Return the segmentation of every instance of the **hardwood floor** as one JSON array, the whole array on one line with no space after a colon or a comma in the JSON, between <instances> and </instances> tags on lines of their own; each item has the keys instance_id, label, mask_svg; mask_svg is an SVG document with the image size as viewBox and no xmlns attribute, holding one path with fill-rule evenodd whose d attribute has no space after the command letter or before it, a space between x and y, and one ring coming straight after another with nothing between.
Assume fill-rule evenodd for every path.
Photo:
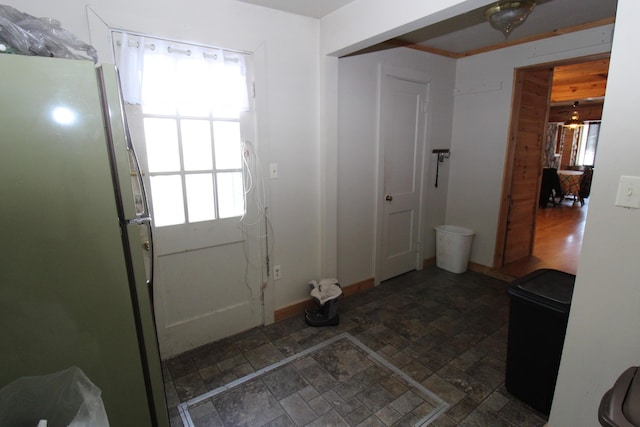
<instances>
[{"instance_id":1,"label":"hardwood floor","mask_svg":"<svg viewBox=\"0 0 640 427\"><path fill-rule=\"evenodd\" d=\"M588 209L588 199L585 199L585 204L581 207L579 203L573 204L573 200L565 199L558 206L539 209L537 215L533 256L504 265L500 272L514 278L522 277L528 273L543 268L550 268L570 273L576 274L581 248L585 223Z\"/></svg>"}]
</instances>

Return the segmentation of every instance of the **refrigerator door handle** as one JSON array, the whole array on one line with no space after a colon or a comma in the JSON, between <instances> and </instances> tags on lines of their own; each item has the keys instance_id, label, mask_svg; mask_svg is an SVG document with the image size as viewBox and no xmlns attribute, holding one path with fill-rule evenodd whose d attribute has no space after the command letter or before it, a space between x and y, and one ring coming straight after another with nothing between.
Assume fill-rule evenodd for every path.
<instances>
[{"instance_id":1,"label":"refrigerator door handle","mask_svg":"<svg viewBox=\"0 0 640 427\"><path fill-rule=\"evenodd\" d=\"M132 224L143 225L148 224L150 225L152 221L151 217L147 216L143 217L138 217L131 219L126 220L127 225L128 224Z\"/></svg>"},{"instance_id":2,"label":"refrigerator door handle","mask_svg":"<svg viewBox=\"0 0 640 427\"><path fill-rule=\"evenodd\" d=\"M148 241L144 245L145 249L150 252L150 259L149 276L147 279L148 288L153 308L154 264L154 247L152 229L152 220L150 213L147 195L139 160L135 150L129 128L127 116L124 107L124 101L122 95L122 88L119 70L116 67L116 79L118 88L119 104L124 128L126 149L130 154L136 178L140 191L142 212L137 212L136 218L128 219L126 223L133 224L144 225L147 229Z\"/></svg>"},{"instance_id":3,"label":"refrigerator door handle","mask_svg":"<svg viewBox=\"0 0 640 427\"><path fill-rule=\"evenodd\" d=\"M134 172L137 180L141 195L141 204L142 210L138 213L138 217L148 217L150 214L146 190L145 187L142 176L142 172L136 152L133 146L127 120L125 115L124 118L124 124L126 143L126 149L130 154L134 168Z\"/></svg>"},{"instance_id":4,"label":"refrigerator door handle","mask_svg":"<svg viewBox=\"0 0 640 427\"><path fill-rule=\"evenodd\" d=\"M149 276L147 280L147 284L153 308L154 296L154 254L153 228L152 225L151 218L147 216L148 220L143 222L147 229L148 241L144 242L144 247L149 253L149 260L150 264L149 269ZM155 319L155 312L154 317Z\"/></svg>"},{"instance_id":5,"label":"refrigerator door handle","mask_svg":"<svg viewBox=\"0 0 640 427\"><path fill-rule=\"evenodd\" d=\"M150 266L149 267L149 276L147 279L147 284L152 298L153 296L154 272L154 251L152 222L152 218L148 216L143 217L138 217L126 220L126 224L130 225L133 224L147 227L147 232L148 240L142 243L145 250L150 252L149 257Z\"/></svg>"},{"instance_id":6,"label":"refrigerator door handle","mask_svg":"<svg viewBox=\"0 0 640 427\"><path fill-rule=\"evenodd\" d=\"M123 118L124 126L126 149L130 153L136 177L141 194L142 204L142 212L139 212L138 217L150 217L150 213L147 195L142 176L142 172L139 160L135 150L129 128L128 119L124 109L124 101L122 97L121 89L119 91L121 114ZM119 71L116 68L116 76L118 88L122 87Z\"/></svg>"}]
</instances>

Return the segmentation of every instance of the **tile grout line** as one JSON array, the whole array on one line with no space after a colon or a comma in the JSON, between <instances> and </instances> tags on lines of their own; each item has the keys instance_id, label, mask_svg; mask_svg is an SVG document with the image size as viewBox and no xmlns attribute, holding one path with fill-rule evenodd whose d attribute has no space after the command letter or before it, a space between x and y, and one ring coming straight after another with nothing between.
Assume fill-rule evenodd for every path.
<instances>
[{"instance_id":1,"label":"tile grout line","mask_svg":"<svg viewBox=\"0 0 640 427\"><path fill-rule=\"evenodd\" d=\"M233 381L227 384L188 400L178 405L178 409L184 424L187 418L189 423L184 426L193 427L193 425L188 408L216 395L228 390L253 379L263 374L276 369L286 364L296 360L316 351L337 341L344 338L349 333L345 333L337 335L322 342L273 364Z\"/></svg>"},{"instance_id":2,"label":"tile grout line","mask_svg":"<svg viewBox=\"0 0 640 427\"><path fill-rule=\"evenodd\" d=\"M379 363L386 367L401 377L410 384L424 394L436 401L438 405L434 410L420 420L416 425L421 426L427 426L443 413L449 408L449 404L447 403L438 396L416 381L397 367L389 362L377 353L362 343L350 334L345 333L345 338L349 339L352 343L360 348L367 353Z\"/></svg>"},{"instance_id":3,"label":"tile grout line","mask_svg":"<svg viewBox=\"0 0 640 427\"><path fill-rule=\"evenodd\" d=\"M193 421L190 415L189 407L197 404L216 395L229 390L235 387L296 360L304 357L336 342L343 339L346 339L359 348L382 365L400 377L420 392L434 400L438 404L431 412L417 422L416 426L426 426L434 421L449 408L449 404L388 361L347 332L344 332L322 342L273 364L247 375L222 386L181 403L177 407L184 426L189 427L194 427Z\"/></svg>"}]
</instances>

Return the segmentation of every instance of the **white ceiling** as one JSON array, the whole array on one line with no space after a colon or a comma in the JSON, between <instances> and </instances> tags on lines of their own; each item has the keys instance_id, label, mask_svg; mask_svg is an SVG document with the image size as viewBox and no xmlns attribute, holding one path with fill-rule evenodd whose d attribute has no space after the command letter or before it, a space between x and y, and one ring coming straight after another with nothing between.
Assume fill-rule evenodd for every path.
<instances>
[{"instance_id":1,"label":"white ceiling","mask_svg":"<svg viewBox=\"0 0 640 427\"><path fill-rule=\"evenodd\" d=\"M244 2L292 13L317 18L321 18L355 0L238 0Z\"/></svg>"},{"instance_id":2,"label":"white ceiling","mask_svg":"<svg viewBox=\"0 0 640 427\"><path fill-rule=\"evenodd\" d=\"M503 34L492 28L484 18L484 7L422 29L397 37L403 42L409 44L418 44L428 47L458 54L500 44L505 41ZM537 5L527 20L510 34L509 41L590 23L615 16L617 0L537 0ZM249 3L311 17L320 18L352 2L354 0L238 0ZM495 3L487 1L488 6Z\"/></svg>"},{"instance_id":3,"label":"white ceiling","mask_svg":"<svg viewBox=\"0 0 640 427\"><path fill-rule=\"evenodd\" d=\"M501 32L492 28L486 20L484 14L484 7L399 37L400 39L434 48L456 53L462 53L506 42ZM509 37L509 41L587 24L609 18L614 18L617 4L617 0L537 0L535 8L524 23L513 30Z\"/></svg>"}]
</instances>

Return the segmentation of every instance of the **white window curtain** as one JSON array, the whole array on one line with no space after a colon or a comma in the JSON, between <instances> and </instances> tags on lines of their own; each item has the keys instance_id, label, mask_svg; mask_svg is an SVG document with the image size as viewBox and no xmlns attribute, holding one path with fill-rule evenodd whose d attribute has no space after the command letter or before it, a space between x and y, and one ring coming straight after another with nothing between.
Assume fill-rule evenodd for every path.
<instances>
[{"instance_id":1,"label":"white window curtain","mask_svg":"<svg viewBox=\"0 0 640 427\"><path fill-rule=\"evenodd\" d=\"M239 113L249 110L245 62L245 54L226 50L181 43L119 32L113 35L119 38L117 55L124 100L128 103L142 105L144 113L155 114L175 114L177 105L179 115L195 116L238 117Z\"/></svg>"}]
</instances>

